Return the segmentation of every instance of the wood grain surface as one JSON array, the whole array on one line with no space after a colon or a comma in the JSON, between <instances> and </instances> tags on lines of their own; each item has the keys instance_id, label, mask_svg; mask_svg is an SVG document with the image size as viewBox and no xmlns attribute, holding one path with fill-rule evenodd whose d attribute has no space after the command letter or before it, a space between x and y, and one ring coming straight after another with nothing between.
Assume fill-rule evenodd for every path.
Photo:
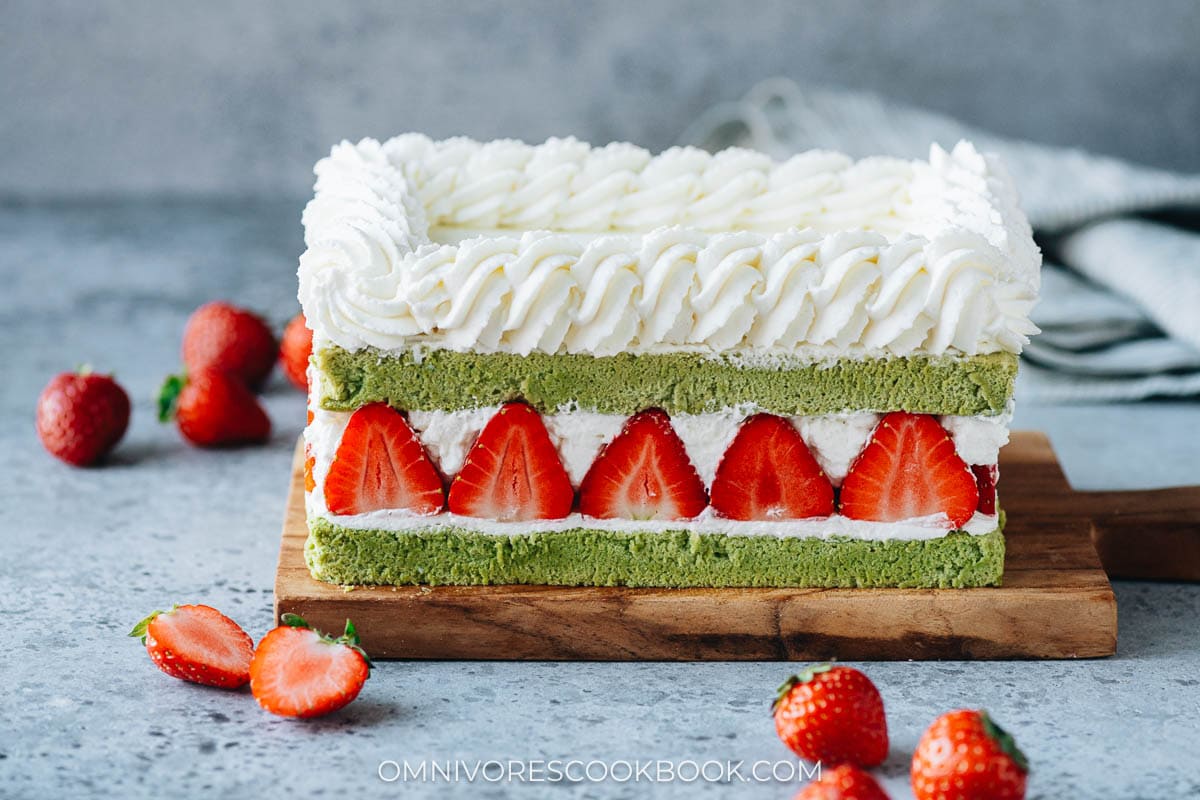
<instances>
[{"instance_id":1,"label":"wood grain surface","mask_svg":"<svg viewBox=\"0 0 1200 800\"><path fill-rule=\"evenodd\" d=\"M1192 544L1200 490L1090 494L1072 492L1045 435L1016 431L1001 455L1001 500L1008 514L1006 571L1003 587L958 590L922 589L634 589L614 587L489 586L471 587L341 587L312 580L302 559L306 531L299 450L293 469L275 588L275 613L296 612L321 629L340 630L347 617L355 620L369 654L377 658L592 660L724 660L1080 658L1110 656L1116 647L1116 601L1092 542L1093 530L1112 532L1154 524ZM1099 542L1115 540L1098 532Z\"/></svg>"},{"instance_id":2,"label":"wood grain surface","mask_svg":"<svg viewBox=\"0 0 1200 800\"><path fill-rule=\"evenodd\" d=\"M1200 581L1200 486L1137 491L1077 492L1070 487L1045 437L1027 432L1013 433L1013 442L1002 451L1001 500L1010 517L1044 520L1082 520L1088 525L1093 544L1109 578L1188 581Z\"/></svg>"}]
</instances>

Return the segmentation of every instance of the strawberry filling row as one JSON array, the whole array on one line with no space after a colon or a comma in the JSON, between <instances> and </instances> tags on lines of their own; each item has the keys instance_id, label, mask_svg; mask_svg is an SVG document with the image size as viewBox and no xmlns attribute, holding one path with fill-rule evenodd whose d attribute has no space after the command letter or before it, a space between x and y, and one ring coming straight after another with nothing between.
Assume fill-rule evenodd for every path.
<instances>
[{"instance_id":1,"label":"strawberry filling row","mask_svg":"<svg viewBox=\"0 0 1200 800\"><path fill-rule=\"evenodd\" d=\"M508 522L563 519L574 511L592 519L689 520L710 508L716 516L734 520L791 520L827 517L836 513L858 520L893 522L943 515L948 525L959 529L977 512L995 514L997 465L966 465L946 431L933 415L893 412L883 416L839 487L835 489L790 419L763 413L745 418L720 461L708 492L665 411L651 408L634 415L599 452L577 488L573 485L539 413L525 402L510 402L501 407L476 438L459 473L446 483L403 414L384 402L362 406L351 415L325 476L323 491L326 508L335 515L353 515L382 510L402 510L418 515L452 514ZM308 452L305 466L306 490L315 491L314 457Z\"/></svg>"}]
</instances>

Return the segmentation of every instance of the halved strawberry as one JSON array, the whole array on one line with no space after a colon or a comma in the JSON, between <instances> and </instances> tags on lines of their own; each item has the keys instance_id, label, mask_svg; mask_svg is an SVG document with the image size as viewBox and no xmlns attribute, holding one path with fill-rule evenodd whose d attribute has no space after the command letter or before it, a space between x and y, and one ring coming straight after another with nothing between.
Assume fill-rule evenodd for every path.
<instances>
[{"instance_id":1,"label":"halved strawberry","mask_svg":"<svg viewBox=\"0 0 1200 800\"><path fill-rule=\"evenodd\" d=\"M266 710L277 715L306 718L320 716L340 709L357 697L369 675L371 664L361 647L357 633L352 623L347 619L344 635L335 639L310 628L302 618L293 614L283 614L281 626L270 631L258 644L249 667L251 690L257 702Z\"/></svg>"},{"instance_id":2,"label":"halved strawberry","mask_svg":"<svg viewBox=\"0 0 1200 800\"><path fill-rule=\"evenodd\" d=\"M574 498L573 487L540 416L533 408L523 402L511 402L504 405L487 423L468 452L464 465L449 487L448 506L451 513L501 521L517 521L564 518L570 513Z\"/></svg>"},{"instance_id":3,"label":"halved strawberry","mask_svg":"<svg viewBox=\"0 0 1200 800\"><path fill-rule=\"evenodd\" d=\"M677 520L693 518L702 512L707 504L704 486L687 454L683 443L673 429L668 415L660 409L650 409L638 413L627 421L616 437L604 447L589 469L580 485L580 512L589 517L643 520Z\"/></svg>"},{"instance_id":4,"label":"halved strawberry","mask_svg":"<svg viewBox=\"0 0 1200 800\"><path fill-rule=\"evenodd\" d=\"M979 499L975 478L966 464L958 455L948 434L933 416L894 411L881 420L868 443L852 465L841 487L840 503L842 515L855 519L892 522L944 513L954 527L961 527L975 512Z\"/></svg>"},{"instance_id":5,"label":"halved strawberry","mask_svg":"<svg viewBox=\"0 0 1200 800\"><path fill-rule=\"evenodd\" d=\"M155 664L168 675L195 683L226 688L237 688L250 681L250 664L254 645L248 634L234 621L207 605L177 605L167 612L155 611L136 625L129 635L141 639Z\"/></svg>"},{"instance_id":6,"label":"halved strawberry","mask_svg":"<svg viewBox=\"0 0 1200 800\"><path fill-rule=\"evenodd\" d=\"M745 420L719 463L711 489L711 506L723 517L740 520L777 520L830 516L834 510L834 489L793 424L785 418L768 414L757 414Z\"/></svg>"},{"instance_id":7,"label":"halved strawberry","mask_svg":"<svg viewBox=\"0 0 1200 800\"><path fill-rule=\"evenodd\" d=\"M306 442L304 450L305 454L303 473L305 489L306 493L311 493L315 488L314 470L315 466L315 456L313 455L311 445Z\"/></svg>"},{"instance_id":8,"label":"halved strawberry","mask_svg":"<svg viewBox=\"0 0 1200 800\"><path fill-rule=\"evenodd\" d=\"M352 515L377 510L404 510L423 515L437 514L444 506L444 488L441 478L403 415L384 402L363 406L353 413L342 436L324 482L324 493L327 509L336 514Z\"/></svg>"},{"instance_id":9,"label":"halved strawberry","mask_svg":"<svg viewBox=\"0 0 1200 800\"><path fill-rule=\"evenodd\" d=\"M975 477L979 494L978 509L979 513L991 515L996 513L996 509L998 474L998 464L989 465L972 465L970 468Z\"/></svg>"}]
</instances>

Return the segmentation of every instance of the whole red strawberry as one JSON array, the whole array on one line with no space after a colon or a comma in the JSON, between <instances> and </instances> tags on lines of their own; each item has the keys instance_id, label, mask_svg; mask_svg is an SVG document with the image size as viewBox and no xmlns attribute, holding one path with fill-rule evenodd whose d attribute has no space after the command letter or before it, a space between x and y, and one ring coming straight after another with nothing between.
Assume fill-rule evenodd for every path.
<instances>
[{"instance_id":1,"label":"whole red strawberry","mask_svg":"<svg viewBox=\"0 0 1200 800\"><path fill-rule=\"evenodd\" d=\"M159 399L159 420L167 423L173 416L181 433L189 441L201 447L211 447L265 442L269 438L271 426L269 419L252 392L236 377L218 369L200 369L185 376L170 376L164 383Z\"/></svg>"},{"instance_id":2,"label":"whole red strawberry","mask_svg":"<svg viewBox=\"0 0 1200 800\"><path fill-rule=\"evenodd\" d=\"M36 410L36 429L43 446L54 456L72 465L83 466L94 464L113 449L123 436L128 426L131 406L127 393L111 376L94 374L86 366L77 373L61 373L51 380L39 397Z\"/></svg>"},{"instance_id":3,"label":"whole red strawberry","mask_svg":"<svg viewBox=\"0 0 1200 800\"><path fill-rule=\"evenodd\" d=\"M302 618L293 614L283 614L281 626L271 631L259 642L250 665L251 690L259 705L271 713L283 716L307 718L323 715L340 709L357 697L369 675L371 664L363 650L353 624L347 619L344 635L335 639L310 628Z\"/></svg>"},{"instance_id":4,"label":"whole red strawberry","mask_svg":"<svg viewBox=\"0 0 1200 800\"><path fill-rule=\"evenodd\" d=\"M823 770L819 779L807 785L792 800L888 800L888 796L872 776L859 768L851 764L843 764L831 770Z\"/></svg>"},{"instance_id":5,"label":"whole red strawberry","mask_svg":"<svg viewBox=\"0 0 1200 800\"><path fill-rule=\"evenodd\" d=\"M312 352L312 332L307 326L306 320L303 314L298 314L287 325L282 336L280 348L280 362L285 374L293 384L302 390L307 391L307 369Z\"/></svg>"},{"instance_id":6,"label":"whole red strawberry","mask_svg":"<svg viewBox=\"0 0 1200 800\"><path fill-rule=\"evenodd\" d=\"M780 688L772 708L778 735L791 750L803 758L831 767L847 762L863 767L877 766L887 757L888 735L882 698L871 680L860 671L847 667L824 664L812 667L800 675L789 678Z\"/></svg>"},{"instance_id":7,"label":"whole red strawberry","mask_svg":"<svg viewBox=\"0 0 1200 800\"><path fill-rule=\"evenodd\" d=\"M915 797L920 800L1019 800L1025 796L1028 762L1011 736L992 721L984 710L957 710L945 714L935 720L919 741L911 766L911 782Z\"/></svg>"},{"instance_id":8,"label":"whole red strawberry","mask_svg":"<svg viewBox=\"0 0 1200 800\"><path fill-rule=\"evenodd\" d=\"M137 624L129 635L141 639L155 664L168 675L192 682L224 688L236 688L249 683L253 641L234 621L208 605L181 605L166 612L156 611Z\"/></svg>"},{"instance_id":9,"label":"whole red strawberry","mask_svg":"<svg viewBox=\"0 0 1200 800\"><path fill-rule=\"evenodd\" d=\"M278 353L275 339L270 329L260 316L226 302L218 301L205 304L194 311L185 327L182 346L183 361L189 372L207 368L220 369L238 377L251 389L257 389L262 385L272 368Z\"/></svg>"}]
</instances>

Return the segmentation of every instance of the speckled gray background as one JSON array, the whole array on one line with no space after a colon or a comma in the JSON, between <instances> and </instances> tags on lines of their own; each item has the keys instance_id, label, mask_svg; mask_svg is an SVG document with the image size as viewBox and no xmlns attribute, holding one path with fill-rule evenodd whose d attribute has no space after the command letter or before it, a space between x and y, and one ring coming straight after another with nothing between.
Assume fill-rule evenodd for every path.
<instances>
[{"instance_id":1,"label":"speckled gray background","mask_svg":"<svg viewBox=\"0 0 1200 800\"><path fill-rule=\"evenodd\" d=\"M279 324L294 312L300 214L313 162L336 138L419 128L436 135L626 138L662 148L709 102L736 97L758 79L780 71L803 81L879 90L1013 134L1088 147L1170 167L1200 169L1200 53L1195 3L952 3L692 4L455 4L30 2L0 6L0 198L0 299L0 337L8 357L0 408L0 798L91 797L599 797L792 796L798 784L384 784L375 774L381 760L477 758L784 759L766 710L774 688L794 665L767 663L665 664L386 663L379 666L358 701L339 714L307 723L269 717L248 696L184 684L160 674L126 632L145 612L175 602L209 602L234 616L257 638L270 628L272 584L288 464L304 415L303 398L277 375L263 398L276 428L268 446L225 452L199 452L153 420L151 395L163 375L177 366L179 332L195 305L222 295L263 311ZM1120 638L1115 658L1082 662L875 663L862 665L885 696L894 746L880 774L893 798L907 797L906 761L923 727L939 712L961 705L986 706L1018 736L1034 763L1030 798L1200 797L1199 585L1118 582ZM1019 408L1015 425L1048 431L1077 487L1100 489L1200 483L1194 432L1200 429L1200 403ZM32 428L34 398L51 375L82 361L116 372L135 400L132 428L107 468L75 471L43 454Z\"/></svg>"},{"instance_id":2,"label":"speckled gray background","mask_svg":"<svg viewBox=\"0 0 1200 800\"><path fill-rule=\"evenodd\" d=\"M1052 3L956 2L952 0L779 2L642 0L638 2L322 2L315 0L170 2L100 0L84 3L9 0L0 25L0 193L40 196L153 192L265 194L307 192L311 165L336 140L416 129L435 135L512 136L535 140L571 133L597 141L625 138L655 149L667 147L700 111L717 101L737 98L760 79L782 73L805 83L868 89L955 115L1005 134L1085 147L1155 165L1200 172L1200 10L1192 0L1061 0Z\"/></svg>"},{"instance_id":3,"label":"speckled gray background","mask_svg":"<svg viewBox=\"0 0 1200 800\"><path fill-rule=\"evenodd\" d=\"M0 798L93 797L426 797L609 798L727 796L787 799L799 782L715 784L384 784L375 771L384 759L784 759L789 754L775 736L767 708L775 686L797 666L775 663L654 664L390 662L379 665L357 702L333 716L308 723L274 718L258 709L247 691L229 692L184 684L158 672L127 630L148 611L177 601L211 603L239 621L257 640L271 627L271 594L289 462L304 419L304 398L277 373L263 398L275 428L268 446L228 451L197 451L154 420L151 397L162 376L177 365L179 333L191 308L214 296L232 296L281 320L294 310L294 261L302 243L292 202L135 202L0 206L0 268L12 269L0 295L0 327L17 345L0 393L0 761ZM895 800L907 797L906 763L922 729L941 711L966 705L986 707L1020 739L1035 765L1030 798L1200 798L1199 585L1121 582L1117 586L1120 631L1117 656L1098 661L887 663L861 664L884 695L894 745L880 775ZM1015 425L1049 432L1072 480L1082 489L1200 483L1193 432L1200 429L1200 403L1157 403L1132 406L1018 407ZM82 360L116 372L135 400L132 427L108 467L74 470L43 454L32 427L33 399L49 376Z\"/></svg>"}]
</instances>

